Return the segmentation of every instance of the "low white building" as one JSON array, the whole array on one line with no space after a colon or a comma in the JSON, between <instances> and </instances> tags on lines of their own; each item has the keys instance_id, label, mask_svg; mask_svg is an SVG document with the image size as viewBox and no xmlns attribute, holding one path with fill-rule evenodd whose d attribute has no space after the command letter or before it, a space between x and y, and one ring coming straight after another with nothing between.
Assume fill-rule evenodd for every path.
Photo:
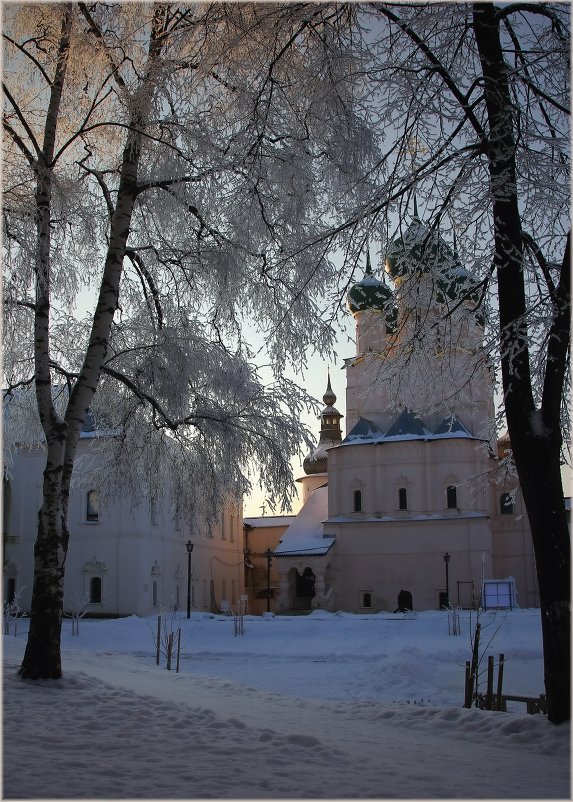
<instances>
[{"instance_id":1,"label":"low white building","mask_svg":"<svg viewBox=\"0 0 573 802\"><path fill-rule=\"evenodd\" d=\"M220 513L218 526L191 531L179 518L166 492L152 504L144 495L136 501L120 493L103 501L98 488L82 482L82 463L96 458L106 439L95 432L82 432L76 460L76 477L70 498L68 519L70 535L64 586L64 609L69 612L87 600L89 614L112 615L146 615L162 608L186 610L187 600L189 559L186 542L192 543L189 597L191 611L216 611L236 603L244 592L242 504L230 504ZM36 537L38 513L42 500L42 476L46 453L39 447L35 449L17 449L8 479L4 479L4 599L9 600L18 594L21 609L29 609L33 582L33 550Z\"/></svg>"}]
</instances>

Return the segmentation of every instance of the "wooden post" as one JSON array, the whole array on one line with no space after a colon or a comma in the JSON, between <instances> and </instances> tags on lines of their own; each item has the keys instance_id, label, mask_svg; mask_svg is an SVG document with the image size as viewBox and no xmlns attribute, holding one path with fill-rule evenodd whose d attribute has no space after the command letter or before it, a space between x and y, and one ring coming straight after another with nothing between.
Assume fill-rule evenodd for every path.
<instances>
[{"instance_id":1,"label":"wooden post","mask_svg":"<svg viewBox=\"0 0 573 802\"><path fill-rule=\"evenodd\" d=\"M471 703L473 699L474 689L475 687L477 690L477 675L478 669L479 647L481 624L478 623L475 630L474 639L472 658L470 672L470 683L469 696L470 702L469 706L471 707ZM476 699L476 707L477 705L477 697Z\"/></svg>"},{"instance_id":2,"label":"wooden post","mask_svg":"<svg viewBox=\"0 0 573 802\"><path fill-rule=\"evenodd\" d=\"M179 673L180 657L180 648L181 634L181 630L179 627L178 632L177 651L176 672L177 673Z\"/></svg>"},{"instance_id":3,"label":"wooden post","mask_svg":"<svg viewBox=\"0 0 573 802\"><path fill-rule=\"evenodd\" d=\"M158 618L157 625L156 660L156 665L160 665L160 654L161 632L161 617L159 614Z\"/></svg>"},{"instance_id":4,"label":"wooden post","mask_svg":"<svg viewBox=\"0 0 573 802\"><path fill-rule=\"evenodd\" d=\"M465 683L464 706L466 708L470 708L471 706L470 676L470 661L466 661L465 666Z\"/></svg>"},{"instance_id":5,"label":"wooden post","mask_svg":"<svg viewBox=\"0 0 573 802\"><path fill-rule=\"evenodd\" d=\"M172 632L168 634L167 643L167 670L171 670L172 649L173 647L173 634Z\"/></svg>"},{"instance_id":6,"label":"wooden post","mask_svg":"<svg viewBox=\"0 0 573 802\"><path fill-rule=\"evenodd\" d=\"M503 682L504 660L504 655L502 652L499 657L498 672L497 688L495 710L501 711L502 707L502 688Z\"/></svg>"},{"instance_id":7,"label":"wooden post","mask_svg":"<svg viewBox=\"0 0 573 802\"><path fill-rule=\"evenodd\" d=\"M487 678L486 701L486 710L493 710L493 689L494 667L494 658L491 654L488 658Z\"/></svg>"}]
</instances>

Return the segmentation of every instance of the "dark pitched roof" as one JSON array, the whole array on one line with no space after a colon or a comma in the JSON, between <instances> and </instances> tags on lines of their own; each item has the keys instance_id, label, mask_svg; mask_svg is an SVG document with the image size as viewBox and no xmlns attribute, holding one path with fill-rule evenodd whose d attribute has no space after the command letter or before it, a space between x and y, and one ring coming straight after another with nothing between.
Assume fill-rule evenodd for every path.
<instances>
[{"instance_id":1,"label":"dark pitched roof","mask_svg":"<svg viewBox=\"0 0 573 802\"><path fill-rule=\"evenodd\" d=\"M377 439L383 436L383 432L370 420L360 417L358 421L342 442L342 444L346 444L350 442L363 441Z\"/></svg>"},{"instance_id":2,"label":"dark pitched roof","mask_svg":"<svg viewBox=\"0 0 573 802\"><path fill-rule=\"evenodd\" d=\"M457 435L472 436L471 432L466 428L456 416L452 414L446 417L437 428L433 432L434 435L441 435L445 434L452 435Z\"/></svg>"},{"instance_id":3,"label":"dark pitched roof","mask_svg":"<svg viewBox=\"0 0 573 802\"><path fill-rule=\"evenodd\" d=\"M418 437L426 437L430 434L419 419L410 411L404 410L398 417L385 436L387 438L406 435Z\"/></svg>"}]
</instances>

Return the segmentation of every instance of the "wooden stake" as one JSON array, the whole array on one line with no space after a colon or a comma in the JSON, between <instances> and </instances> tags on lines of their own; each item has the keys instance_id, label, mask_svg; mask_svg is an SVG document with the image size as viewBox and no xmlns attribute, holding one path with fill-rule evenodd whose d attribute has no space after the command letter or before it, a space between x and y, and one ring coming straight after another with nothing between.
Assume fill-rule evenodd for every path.
<instances>
[{"instance_id":1,"label":"wooden stake","mask_svg":"<svg viewBox=\"0 0 573 802\"><path fill-rule=\"evenodd\" d=\"M473 699L474 687L477 686L477 677L479 653L479 645L481 628L481 624L478 623L475 631L471 666L470 673L470 692L469 690L470 707ZM476 699L476 706L477 704L477 697Z\"/></svg>"},{"instance_id":2,"label":"wooden stake","mask_svg":"<svg viewBox=\"0 0 573 802\"><path fill-rule=\"evenodd\" d=\"M465 666L465 684L464 707L469 709L471 706L470 675L470 661L466 661Z\"/></svg>"},{"instance_id":3,"label":"wooden stake","mask_svg":"<svg viewBox=\"0 0 573 802\"><path fill-rule=\"evenodd\" d=\"M156 658L156 663L159 667L160 661L160 653L161 631L161 617L159 614L158 619L157 627Z\"/></svg>"},{"instance_id":4,"label":"wooden stake","mask_svg":"<svg viewBox=\"0 0 573 802\"><path fill-rule=\"evenodd\" d=\"M172 649L173 647L173 634L172 632L168 634L167 645L167 670L171 670Z\"/></svg>"},{"instance_id":5,"label":"wooden stake","mask_svg":"<svg viewBox=\"0 0 573 802\"><path fill-rule=\"evenodd\" d=\"M494 658L491 654L488 658L487 679L486 702L486 710L493 710L493 688L494 666Z\"/></svg>"},{"instance_id":6,"label":"wooden stake","mask_svg":"<svg viewBox=\"0 0 573 802\"><path fill-rule=\"evenodd\" d=\"M496 698L496 702L495 709L501 712L502 708L502 688L503 682L504 660L504 654L502 653L499 657L498 672L498 676Z\"/></svg>"}]
</instances>

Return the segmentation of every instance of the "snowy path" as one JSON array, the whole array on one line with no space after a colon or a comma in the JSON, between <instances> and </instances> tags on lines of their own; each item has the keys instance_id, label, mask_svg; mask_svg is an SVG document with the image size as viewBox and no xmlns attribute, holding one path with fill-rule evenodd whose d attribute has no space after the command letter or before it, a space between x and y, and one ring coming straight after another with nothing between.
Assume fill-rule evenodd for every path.
<instances>
[{"instance_id":1,"label":"snowy path","mask_svg":"<svg viewBox=\"0 0 573 802\"><path fill-rule=\"evenodd\" d=\"M236 680L232 674L244 675L247 664L258 660L259 670L278 671L276 655L225 658L210 651L183 661L181 674L155 667L151 651L81 651L78 638L65 654L66 677L62 683L23 683L14 677L25 639L4 638L5 685L4 708L4 798L329 798L498 798L537 799L569 798L569 728L553 728L544 717L491 713L452 706L427 706L366 700L339 701L328 697L337 691L333 673L332 688L325 688L321 698L300 698L288 680L283 681L284 694L261 689ZM355 661L341 669L347 684L362 658L355 651ZM292 655L283 660L283 675L297 662ZM213 676L210 670L216 662L222 676Z\"/></svg>"}]
</instances>

